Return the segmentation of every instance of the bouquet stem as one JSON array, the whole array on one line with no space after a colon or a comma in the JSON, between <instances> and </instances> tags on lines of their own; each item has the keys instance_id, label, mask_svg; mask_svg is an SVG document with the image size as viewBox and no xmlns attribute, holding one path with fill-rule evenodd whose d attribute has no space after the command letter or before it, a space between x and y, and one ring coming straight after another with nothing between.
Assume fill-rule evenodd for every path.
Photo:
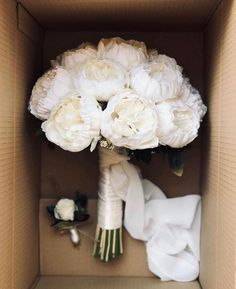
<instances>
[{"instance_id":1,"label":"bouquet stem","mask_svg":"<svg viewBox=\"0 0 236 289\"><path fill-rule=\"evenodd\" d=\"M108 262L122 254L123 254L122 235L122 227L118 228L119 229L109 230L103 229L98 226L97 225L95 240L94 253L92 254L96 257L100 257L101 261Z\"/></svg>"},{"instance_id":2,"label":"bouquet stem","mask_svg":"<svg viewBox=\"0 0 236 289\"><path fill-rule=\"evenodd\" d=\"M111 184L111 175L112 167L117 164L122 160L124 160L124 156L123 156L112 150L105 148L100 147L99 152L100 180L99 178L98 208L98 223L96 231L94 248L93 255L101 259L102 261L107 262L119 256L123 253L122 234L122 200L117 194L115 190L114 184Z\"/></svg>"}]
</instances>

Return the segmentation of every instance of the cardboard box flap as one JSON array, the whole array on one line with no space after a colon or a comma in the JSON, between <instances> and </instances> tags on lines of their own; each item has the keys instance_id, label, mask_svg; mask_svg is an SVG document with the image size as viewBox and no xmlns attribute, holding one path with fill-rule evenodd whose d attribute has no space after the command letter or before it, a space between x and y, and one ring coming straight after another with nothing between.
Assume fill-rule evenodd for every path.
<instances>
[{"instance_id":1,"label":"cardboard box flap","mask_svg":"<svg viewBox=\"0 0 236 289\"><path fill-rule=\"evenodd\" d=\"M72 29L82 30L93 29L120 29L124 30L128 29L169 30L175 30L182 29L187 30L200 29L207 21L219 2L219 0L180 0L176 1L170 0L166 1L160 0L112 0L100 1L94 0L81 1L71 0L60 1L50 0L20 0L19 2L23 4L28 11L47 29L55 29L59 30Z\"/></svg>"}]
</instances>

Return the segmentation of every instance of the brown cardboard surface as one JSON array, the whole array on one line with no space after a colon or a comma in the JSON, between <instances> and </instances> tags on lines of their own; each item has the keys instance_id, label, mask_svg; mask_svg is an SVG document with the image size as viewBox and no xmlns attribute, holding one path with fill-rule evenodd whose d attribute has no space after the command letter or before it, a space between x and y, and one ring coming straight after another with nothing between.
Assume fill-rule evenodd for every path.
<instances>
[{"instance_id":1,"label":"brown cardboard surface","mask_svg":"<svg viewBox=\"0 0 236 289\"><path fill-rule=\"evenodd\" d=\"M38 207L40 167L39 152L36 141L32 137L25 110L28 97L41 62L41 30L35 22L34 17L40 21L43 26L53 29L66 29L70 28L83 30L79 32L70 32L48 31L46 35L44 64L46 69L49 59L54 55L85 40L93 41L103 36L118 34L126 38L134 38L142 40L177 59L185 68L194 85L203 91L203 45L201 33L148 33L147 30L158 30L179 29L186 30L199 29L209 18L219 0L200 1L188 0L171 1L151 0L110 1L42 0L20 0L32 14L32 18L24 9L20 11L17 28L16 1L0 1L0 92L1 98L0 115L0 233L0 289L27 289L39 273L39 252ZM200 282L203 289L232 289L236 287L236 170L236 138L235 131L236 115L235 82L236 62L236 2L231 0L223 0L207 26L205 36L206 48L205 55L207 76L206 81L206 90L208 98L209 120L204 133L202 149L204 155L201 173L203 199ZM126 254L111 264L103 264L91 257L92 243L82 236L82 249L75 252L66 236L59 237L49 226L50 220L45 213L45 206L51 200L41 200L40 222L41 270L43 274L66 275L91 275L106 276L101 278L87 277L88 278L42 277L37 289L56 289L93 288L126 288L192 289L199 288L198 283L160 283L156 279L118 278L111 279L107 276L152 276L147 270L144 245L124 234ZM71 154L57 149L51 153L44 145L42 151L42 196L48 198L64 194L70 197L77 188L94 197L97 190L98 176L96 155L86 152L79 154ZM142 165L143 174L159 185L170 197L199 191L199 177L200 147L197 141L187 154L185 175L181 180L170 173L157 156L151 166ZM95 221L83 228L93 237ZM91 32L85 31L94 28L102 30L104 26L114 32ZM118 29L130 29L134 28L147 32L115 32ZM94 201L89 209L96 214Z\"/></svg>"},{"instance_id":2,"label":"brown cardboard surface","mask_svg":"<svg viewBox=\"0 0 236 289\"><path fill-rule=\"evenodd\" d=\"M176 59L178 63L184 67L184 72L191 80L192 84L202 92L204 76L203 71L203 40L202 33L195 32L183 33L119 32L90 32L86 31L74 32L48 31L45 33L44 54L44 59L45 69L47 69L49 64L49 59L54 59L56 55L69 48L77 47L80 42L89 41L96 43L103 37L110 37L118 35L127 39L132 38L142 40L146 42L148 47L154 47L158 49L159 53L164 53ZM92 153L88 150L78 153L72 153L64 151L58 148L53 151L49 149L44 145L42 148L42 166L41 195L44 198L54 198L60 195L73 196L74 191L78 189L83 192L87 193L90 198L96 198L98 188L98 162L96 152ZM163 156L154 156L151 164L137 163L141 169L143 176L149 179L155 183L170 197L179 196L194 193L199 193L200 175L200 137L191 145L191 149L185 152L185 171L182 178L175 176L169 169L168 162L163 160Z\"/></svg>"},{"instance_id":3,"label":"brown cardboard surface","mask_svg":"<svg viewBox=\"0 0 236 289\"><path fill-rule=\"evenodd\" d=\"M88 0L84 1L72 0L64 0L60 1L50 0L19 0L43 26L48 29L70 29L74 30L79 29L108 29L121 29L126 30L128 27L132 29L145 29L149 31L172 29L172 30L181 29L185 31L203 27L219 0L180 0L174 1L152 0L102 0Z\"/></svg>"},{"instance_id":4,"label":"brown cardboard surface","mask_svg":"<svg viewBox=\"0 0 236 289\"><path fill-rule=\"evenodd\" d=\"M219 210L218 215L218 266L217 270L218 282L218 288L235 288L236 278L236 219L236 135L234 126L236 123L236 100L235 96L236 88L235 78L236 68L236 2L227 0L222 3L223 36L220 41L222 57L221 60L221 83L220 106L220 114L221 124L219 128L220 139L219 148L219 201L218 206Z\"/></svg>"},{"instance_id":5,"label":"brown cardboard surface","mask_svg":"<svg viewBox=\"0 0 236 289\"><path fill-rule=\"evenodd\" d=\"M13 159L13 152L14 148L13 143L13 136L14 132L13 121L13 99L12 97L15 93L15 88L12 84L15 72L14 66L15 54L14 42L15 30L15 22L8 22L8 19L14 18L14 6L13 2L3 3L1 0L0 5L0 55L1 59L0 72L0 88L1 86L0 95L1 99L0 114L1 115L0 122L0 185L0 248L0 258L1 262L0 279L1 289L8 289L12 288L13 261L12 257L13 243L12 233L13 229L13 166L14 168Z\"/></svg>"},{"instance_id":6,"label":"brown cardboard surface","mask_svg":"<svg viewBox=\"0 0 236 289\"><path fill-rule=\"evenodd\" d=\"M203 169L207 174L203 176L202 191L203 197L201 266L200 280L204 289L210 289L214 288L221 289L228 289L235 288L236 250L236 212L235 208L236 204L236 176L235 153L236 138L234 126L236 122L236 115L235 111L236 105L235 97L236 85L235 81L236 61L236 55L235 50L236 44L235 37L236 5L235 1L223 1L214 17L209 24L206 31L206 45L207 91L209 102L209 121L205 136L209 135L209 139L205 143L205 165Z\"/></svg>"},{"instance_id":7,"label":"brown cardboard surface","mask_svg":"<svg viewBox=\"0 0 236 289\"><path fill-rule=\"evenodd\" d=\"M203 201L202 206L202 221L201 244L201 255L200 278L201 283L204 289L218 288L216 286L217 242L217 225L218 203L219 181L219 131L220 121L219 108L220 86L220 77L221 69L219 60L220 50L217 44L218 32L221 29L219 19L219 10L217 13L208 25L206 33L206 62L207 74L206 83L207 81L206 93L208 97L208 110L207 117L209 118L208 123L204 125L202 152L204 159L202 169L201 180Z\"/></svg>"},{"instance_id":8,"label":"brown cardboard surface","mask_svg":"<svg viewBox=\"0 0 236 289\"><path fill-rule=\"evenodd\" d=\"M16 92L14 106L14 205L13 209L14 215L14 224L13 239L14 245L13 249L14 267L14 288L18 289L27 288L33 281L39 272L39 228L38 213L40 186L40 144L35 135L35 127L31 125L34 123L34 119L29 118L29 114L27 111L27 103L31 88L41 64L41 48L37 46L21 32L18 31L16 39L16 86Z\"/></svg>"},{"instance_id":9,"label":"brown cardboard surface","mask_svg":"<svg viewBox=\"0 0 236 289\"><path fill-rule=\"evenodd\" d=\"M57 275L102 276L130 276L149 277L153 276L148 270L146 262L146 255L145 246L143 242L135 240L129 236L125 230L124 233L124 255L109 263L104 263L92 256L93 246L93 239L95 234L97 213L95 200L89 200L89 204L88 209L90 214L90 218L88 222L81 225L81 230L85 234L80 234L81 238L81 246L77 248L74 248L67 234L60 236L50 225L53 221L46 211L46 205L55 204L56 200L54 199L41 199L40 204L40 241L41 273L43 275Z\"/></svg>"},{"instance_id":10,"label":"brown cardboard surface","mask_svg":"<svg viewBox=\"0 0 236 289\"><path fill-rule=\"evenodd\" d=\"M115 289L113 288L120 289L200 289L199 283L197 282L182 283L170 282L162 282L155 278L128 278L130 277L123 278L95 277L57 277L41 277L39 283L35 289L88 289Z\"/></svg>"},{"instance_id":11,"label":"brown cardboard surface","mask_svg":"<svg viewBox=\"0 0 236 289\"><path fill-rule=\"evenodd\" d=\"M17 7L18 23L18 29L22 32L28 37L35 42L39 44L42 43L44 35L44 32L42 28L27 11L23 6L19 4Z\"/></svg>"},{"instance_id":12,"label":"brown cardboard surface","mask_svg":"<svg viewBox=\"0 0 236 289\"><path fill-rule=\"evenodd\" d=\"M0 88L1 101L0 112L1 116L0 121L0 164L1 168L0 173L0 259L1 266L0 275L0 289L19 289L28 288L34 280L39 271L38 256L38 220L37 213L39 189L40 163L38 157L39 147L35 142L31 142L31 135L27 126L26 107L26 98L29 94L29 88L31 88L37 70L40 66L40 48L34 45L30 40L17 30L17 20L16 5L15 1L0 1L0 55L1 59L0 74Z\"/></svg>"}]
</instances>

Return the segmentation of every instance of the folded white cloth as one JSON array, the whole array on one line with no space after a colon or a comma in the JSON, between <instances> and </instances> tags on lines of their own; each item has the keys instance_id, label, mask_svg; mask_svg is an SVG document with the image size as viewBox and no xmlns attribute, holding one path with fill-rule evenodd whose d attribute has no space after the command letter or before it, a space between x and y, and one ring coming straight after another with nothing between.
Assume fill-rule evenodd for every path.
<instances>
[{"instance_id":1,"label":"folded white cloth","mask_svg":"<svg viewBox=\"0 0 236 289\"><path fill-rule=\"evenodd\" d=\"M146 245L148 264L150 270L164 281L172 280L184 282L195 280L199 274L199 256L201 212L201 197L198 195L190 195L182 197L167 199L164 193L155 185L149 181L141 178L136 167L127 162L128 161L124 159L110 167L110 179L111 185L116 193L122 199L126 202L124 221L124 225L132 237L145 241Z\"/></svg>"}]
</instances>

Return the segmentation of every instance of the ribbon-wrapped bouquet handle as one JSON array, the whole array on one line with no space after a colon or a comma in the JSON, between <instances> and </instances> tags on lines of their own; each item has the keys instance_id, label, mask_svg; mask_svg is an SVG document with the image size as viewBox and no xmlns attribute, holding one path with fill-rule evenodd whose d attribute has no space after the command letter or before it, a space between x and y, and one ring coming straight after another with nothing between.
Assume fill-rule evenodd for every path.
<instances>
[{"instance_id":1,"label":"ribbon-wrapped bouquet handle","mask_svg":"<svg viewBox=\"0 0 236 289\"><path fill-rule=\"evenodd\" d=\"M121 197L117 193L114 189L111 183L111 168L122 161L130 159L124 155L118 153L116 148L108 149L110 148L99 147L99 167L100 173L99 182L98 205L98 222L96 231L94 251L94 256L99 257L101 260L106 262L110 260L115 258L123 253L122 232L122 216L123 208L122 204L123 202Z\"/></svg>"}]
</instances>

